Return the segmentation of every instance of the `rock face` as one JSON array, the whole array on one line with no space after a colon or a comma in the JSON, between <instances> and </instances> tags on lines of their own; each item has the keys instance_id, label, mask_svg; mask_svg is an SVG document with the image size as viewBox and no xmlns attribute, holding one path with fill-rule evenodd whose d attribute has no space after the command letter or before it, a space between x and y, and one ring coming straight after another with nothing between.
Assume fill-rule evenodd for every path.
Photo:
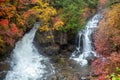
<instances>
[{"instance_id":1,"label":"rock face","mask_svg":"<svg viewBox=\"0 0 120 80\"><path fill-rule=\"evenodd\" d=\"M9 58L6 59L5 57L6 60L4 60L0 61L0 80L3 80L4 79L6 74L7 74L7 70L9 70L10 69Z\"/></svg>"},{"instance_id":2,"label":"rock face","mask_svg":"<svg viewBox=\"0 0 120 80\"><path fill-rule=\"evenodd\" d=\"M41 51L45 54L44 55L50 56L57 55L64 55L69 56L73 51L75 49L74 40L73 41L74 37L72 36L73 37L69 36L69 38L67 33L58 32L56 31L54 35L54 42L53 44L53 40L49 38L46 37L48 36L44 33L38 31L36 34L35 39L35 43L36 45L39 49Z\"/></svg>"},{"instance_id":3,"label":"rock face","mask_svg":"<svg viewBox=\"0 0 120 80\"><path fill-rule=\"evenodd\" d=\"M0 51L0 61L6 60L7 57L9 57L13 48L14 47L12 47L8 45L8 46L2 49L2 51Z\"/></svg>"}]
</instances>

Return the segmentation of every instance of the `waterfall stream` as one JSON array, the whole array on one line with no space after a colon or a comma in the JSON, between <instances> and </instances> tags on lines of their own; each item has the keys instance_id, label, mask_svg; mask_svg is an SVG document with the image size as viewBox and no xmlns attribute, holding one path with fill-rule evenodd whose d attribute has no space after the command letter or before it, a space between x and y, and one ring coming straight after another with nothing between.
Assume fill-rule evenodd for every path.
<instances>
[{"instance_id":1,"label":"waterfall stream","mask_svg":"<svg viewBox=\"0 0 120 80\"><path fill-rule=\"evenodd\" d=\"M50 64L49 59L39 54L38 50L37 49L34 45L33 42L36 31L39 26L39 24L37 21L34 25L33 29L28 33L26 33L24 37L19 41L17 42L15 47L13 51L11 64L11 68L9 72L8 70L5 80L46 80L47 78L48 77L54 73L54 67L53 69L51 62Z\"/></svg>"},{"instance_id":2,"label":"waterfall stream","mask_svg":"<svg viewBox=\"0 0 120 80\"><path fill-rule=\"evenodd\" d=\"M97 25L102 16L101 15L99 12L98 14L94 15L87 23L85 27L85 29L84 29L78 33L76 40L76 49L72 54L70 58L71 59L76 60L74 61L78 61L76 62L83 66L88 64L87 58L88 60L89 57L93 57L97 56L95 52L94 53L94 49L92 43L92 36L91 38L94 28L98 26Z\"/></svg>"}]
</instances>

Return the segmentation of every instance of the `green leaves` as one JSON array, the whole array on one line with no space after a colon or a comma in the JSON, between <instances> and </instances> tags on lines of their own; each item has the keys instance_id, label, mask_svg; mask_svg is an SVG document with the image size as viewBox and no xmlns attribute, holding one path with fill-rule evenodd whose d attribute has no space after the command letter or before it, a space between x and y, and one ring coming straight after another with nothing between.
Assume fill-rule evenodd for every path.
<instances>
[{"instance_id":1,"label":"green leaves","mask_svg":"<svg viewBox=\"0 0 120 80\"><path fill-rule=\"evenodd\" d=\"M86 3L87 1L87 6L91 8L96 8L98 1L96 0L87 0Z\"/></svg>"},{"instance_id":2,"label":"green leaves","mask_svg":"<svg viewBox=\"0 0 120 80\"><path fill-rule=\"evenodd\" d=\"M112 80L120 80L120 68L118 67L116 67L116 69L117 73L113 73L110 75L112 78Z\"/></svg>"},{"instance_id":3,"label":"green leaves","mask_svg":"<svg viewBox=\"0 0 120 80\"><path fill-rule=\"evenodd\" d=\"M63 11L61 15L60 13L60 17L63 21L64 23L65 21L65 25L64 26L66 27L62 28L63 31L67 31L72 30L72 32L76 32L81 29L81 28L83 24L83 23L80 22L80 19L83 19L81 18L80 17L83 12L82 7L84 6L84 2L85 1L81 0L81 3L80 0L73 1L69 0L66 0L62 2L63 4L62 3ZM79 24L80 23L82 24Z\"/></svg>"}]
</instances>

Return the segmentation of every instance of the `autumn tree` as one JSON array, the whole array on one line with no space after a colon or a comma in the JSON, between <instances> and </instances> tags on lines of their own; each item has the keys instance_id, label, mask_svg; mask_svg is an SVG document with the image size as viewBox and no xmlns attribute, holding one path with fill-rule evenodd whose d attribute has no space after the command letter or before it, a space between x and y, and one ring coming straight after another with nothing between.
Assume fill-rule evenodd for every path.
<instances>
[{"instance_id":1,"label":"autumn tree","mask_svg":"<svg viewBox=\"0 0 120 80\"><path fill-rule=\"evenodd\" d=\"M17 40L17 37L20 37L22 33L21 32L18 28L18 25L17 27L15 20L14 22L14 18L15 16L17 11L15 6L11 4L9 0L5 0L7 1L2 1L0 4L0 12L1 10L0 15L0 19L1 17L0 22L0 38L1 36L0 40L1 38L0 49L1 54L3 54L7 51L4 49L8 49L9 47L7 46L12 46L13 48L15 41L16 38Z\"/></svg>"},{"instance_id":2,"label":"autumn tree","mask_svg":"<svg viewBox=\"0 0 120 80\"><path fill-rule=\"evenodd\" d=\"M59 19L55 19L56 14L57 14L56 10L47 3L42 1L43 0L14 0L16 1L12 0L1 0L0 3L0 43L1 41L0 48L0 52L2 53L6 53L4 49L7 49L8 46L14 47L15 42L21 37L22 37L22 36L25 32L30 30L35 22L36 22L36 19L40 19L39 20L41 24L40 28L39 28L41 32L47 32L50 34L45 37L52 38L53 41L54 39L53 34L54 30L58 30L60 26L61 27L64 23Z\"/></svg>"},{"instance_id":3,"label":"autumn tree","mask_svg":"<svg viewBox=\"0 0 120 80\"><path fill-rule=\"evenodd\" d=\"M116 76L120 74L120 72L119 74L116 70L116 68L120 68L120 22L119 24L120 18L120 13L119 15L120 11L119 9L120 7L120 3L116 3L109 7L109 11L108 9L105 10L103 16L104 14L104 18L100 21L98 28L97 28L95 33L94 36L94 44L96 48L96 52L100 55L98 56L102 56L103 60L107 60L105 61L100 61L99 58L95 61L93 63L94 67L92 68L95 68L96 65L100 70L96 69L94 69L95 72L98 71L99 75L97 76L104 78L103 80L105 79L107 80L106 77L108 75L110 75L114 73L114 74L118 74ZM95 64L99 62L100 62L100 64ZM111 79L113 79L116 77L110 76L114 78ZM99 66L102 65L104 66L101 67ZM105 75L104 72L105 72L106 72ZM103 64L105 63L105 65L104 65ZM108 80L111 78L109 77L109 79ZM108 62L106 63L104 62ZM103 77L103 73L104 75Z\"/></svg>"},{"instance_id":4,"label":"autumn tree","mask_svg":"<svg viewBox=\"0 0 120 80\"><path fill-rule=\"evenodd\" d=\"M96 51L101 54L105 55L108 54L110 55L111 52L117 51L119 54L120 46L120 41L119 43L120 37L119 38L120 34L120 28L119 30L120 26L120 22L119 24L120 19L119 15L120 11L119 9L120 7L120 3L119 3L117 4L116 4L112 6L111 5L111 10L108 12L104 14L104 19L100 21L102 22L98 23L100 24L95 35L94 34L95 38L95 41ZM104 23L105 22L107 23Z\"/></svg>"}]
</instances>

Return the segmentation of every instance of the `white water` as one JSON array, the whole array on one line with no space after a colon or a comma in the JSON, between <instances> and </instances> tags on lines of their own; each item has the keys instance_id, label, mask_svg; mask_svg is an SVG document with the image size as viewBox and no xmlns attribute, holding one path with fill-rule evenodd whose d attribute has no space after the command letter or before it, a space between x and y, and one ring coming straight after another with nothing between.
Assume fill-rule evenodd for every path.
<instances>
[{"instance_id":1,"label":"white water","mask_svg":"<svg viewBox=\"0 0 120 80\"><path fill-rule=\"evenodd\" d=\"M101 18L101 14L97 13L99 14L97 14L94 16L88 21L86 27L85 25L85 29L84 29L78 33L77 39L77 43L76 50L73 52L71 57L69 58L74 60L78 62L76 63L78 63L83 66L88 64L87 58L97 56L95 52L94 51L94 47L93 49L91 37L93 31L96 26L97 28L97 25L99 21Z\"/></svg>"},{"instance_id":2,"label":"white water","mask_svg":"<svg viewBox=\"0 0 120 80\"><path fill-rule=\"evenodd\" d=\"M46 80L47 77L54 73L53 67L52 66L49 62L49 59L39 54L38 50L36 48L33 43L33 38L34 40L35 33L37 29L38 26L39 28L39 24L37 21L34 25L33 29L22 38L23 39L17 42L14 50L13 51L12 59L11 64L11 70L9 71L8 72L6 76L5 80Z\"/></svg>"}]
</instances>

